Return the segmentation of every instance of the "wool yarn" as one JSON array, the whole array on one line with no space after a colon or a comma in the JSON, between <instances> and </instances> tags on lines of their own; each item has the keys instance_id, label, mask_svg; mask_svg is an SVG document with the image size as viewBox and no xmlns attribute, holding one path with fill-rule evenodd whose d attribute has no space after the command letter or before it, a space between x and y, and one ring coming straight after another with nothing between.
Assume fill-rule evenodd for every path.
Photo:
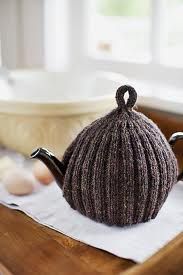
<instances>
[{"instance_id":1,"label":"wool yarn","mask_svg":"<svg viewBox=\"0 0 183 275\"><path fill-rule=\"evenodd\" d=\"M63 158L63 163L66 168L66 172L63 184L63 195L72 208L77 210L82 214L96 221L111 225L123 226L146 222L156 217L167 197L172 187L177 181L178 168L176 159L172 150L165 138L157 126L143 114L132 109L137 99L137 94L134 88L125 84L117 90L116 94L117 108L113 110L105 116L96 120L82 130L66 151ZM124 95L126 92L130 95L126 103L124 99Z\"/></svg>"}]
</instances>

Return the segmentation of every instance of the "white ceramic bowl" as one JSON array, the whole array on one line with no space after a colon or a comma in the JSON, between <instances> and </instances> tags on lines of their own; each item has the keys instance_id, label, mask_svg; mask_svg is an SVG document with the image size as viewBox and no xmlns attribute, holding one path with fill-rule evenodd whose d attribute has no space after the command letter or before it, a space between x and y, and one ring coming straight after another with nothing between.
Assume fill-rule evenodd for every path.
<instances>
[{"instance_id":1,"label":"white ceramic bowl","mask_svg":"<svg viewBox=\"0 0 183 275\"><path fill-rule=\"evenodd\" d=\"M73 75L69 73L62 73L35 71L17 71L11 73L11 81L9 85L5 80L0 80L0 142L1 144L25 154L28 155L37 147L42 146L48 148L58 155L62 155L66 148L82 128L113 108L115 105L114 97L116 89L127 80L122 75L106 72L101 72Z\"/></svg>"}]
</instances>

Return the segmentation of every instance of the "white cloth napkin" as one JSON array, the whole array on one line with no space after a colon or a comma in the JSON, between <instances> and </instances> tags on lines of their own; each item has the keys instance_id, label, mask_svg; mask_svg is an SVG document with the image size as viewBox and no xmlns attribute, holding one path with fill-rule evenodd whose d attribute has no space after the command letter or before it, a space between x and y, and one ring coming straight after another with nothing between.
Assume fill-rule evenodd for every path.
<instances>
[{"instance_id":1,"label":"white cloth napkin","mask_svg":"<svg viewBox=\"0 0 183 275\"><path fill-rule=\"evenodd\" d=\"M62 196L62 193L55 183L41 188L38 192L28 196L20 197L14 196L7 193L0 183L0 203L1 203L13 209L17 209L22 211L35 220L40 223L73 238L90 245L107 251L121 257L133 260L140 263L153 254L183 230L183 182L179 182L172 190L167 200L156 219L144 224L134 225L135 226L121 228L114 226L110 227L93 221L88 218L83 216L76 211L70 208L70 207Z\"/></svg>"}]
</instances>

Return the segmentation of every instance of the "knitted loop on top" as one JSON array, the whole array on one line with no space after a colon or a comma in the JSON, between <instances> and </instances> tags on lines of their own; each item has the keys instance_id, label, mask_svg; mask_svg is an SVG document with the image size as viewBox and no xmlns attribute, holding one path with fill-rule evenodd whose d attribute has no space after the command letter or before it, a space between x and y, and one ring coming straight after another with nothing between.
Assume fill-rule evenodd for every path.
<instances>
[{"instance_id":1,"label":"knitted loop on top","mask_svg":"<svg viewBox=\"0 0 183 275\"><path fill-rule=\"evenodd\" d=\"M118 107L125 109L123 110L130 108L131 108L135 105L137 98L137 94L134 88L129 85L124 85L122 86L117 89L116 96L116 101L118 105ZM128 102L125 102L124 95L128 90L129 96L129 97L127 101Z\"/></svg>"}]
</instances>

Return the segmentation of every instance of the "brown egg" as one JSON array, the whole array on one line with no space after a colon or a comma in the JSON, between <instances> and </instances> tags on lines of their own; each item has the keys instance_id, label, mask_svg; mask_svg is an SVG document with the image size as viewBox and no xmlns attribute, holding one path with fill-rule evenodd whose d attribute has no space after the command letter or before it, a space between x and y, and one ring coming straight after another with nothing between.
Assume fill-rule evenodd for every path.
<instances>
[{"instance_id":1,"label":"brown egg","mask_svg":"<svg viewBox=\"0 0 183 275\"><path fill-rule=\"evenodd\" d=\"M16 168L6 171L6 172L3 177L3 183L6 189L10 194L17 195L26 195L30 194L34 191L35 181L31 173L30 173L22 168Z\"/></svg>"},{"instance_id":2,"label":"brown egg","mask_svg":"<svg viewBox=\"0 0 183 275\"><path fill-rule=\"evenodd\" d=\"M36 161L33 166L33 173L36 179L42 183L46 185L50 184L54 179L53 175L51 173L45 165L40 161Z\"/></svg>"}]
</instances>

